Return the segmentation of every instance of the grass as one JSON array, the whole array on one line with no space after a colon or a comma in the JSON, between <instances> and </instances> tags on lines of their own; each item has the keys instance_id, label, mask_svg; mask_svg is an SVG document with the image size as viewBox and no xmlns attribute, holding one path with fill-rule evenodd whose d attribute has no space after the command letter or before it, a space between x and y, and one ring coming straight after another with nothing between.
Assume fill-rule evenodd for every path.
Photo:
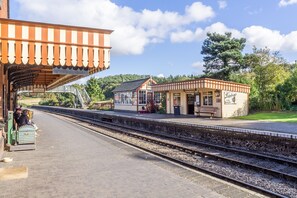
<instances>
[{"instance_id":1,"label":"grass","mask_svg":"<svg viewBox=\"0 0 297 198\"><path fill-rule=\"evenodd\" d=\"M38 103L43 99L41 98L24 98L20 100L18 100L19 105L20 104L23 104L27 106L38 105Z\"/></svg>"},{"instance_id":2,"label":"grass","mask_svg":"<svg viewBox=\"0 0 297 198\"><path fill-rule=\"evenodd\" d=\"M297 112L260 112L252 114L245 116L237 117L234 119L249 120L262 120L276 122L284 122L293 123L297 123Z\"/></svg>"}]
</instances>

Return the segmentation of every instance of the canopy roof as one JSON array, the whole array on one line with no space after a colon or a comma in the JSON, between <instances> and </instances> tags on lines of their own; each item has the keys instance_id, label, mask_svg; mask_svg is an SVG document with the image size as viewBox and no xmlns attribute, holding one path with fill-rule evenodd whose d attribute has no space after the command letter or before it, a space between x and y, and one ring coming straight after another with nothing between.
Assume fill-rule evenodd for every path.
<instances>
[{"instance_id":1,"label":"canopy roof","mask_svg":"<svg viewBox=\"0 0 297 198\"><path fill-rule=\"evenodd\" d=\"M89 28L33 22L5 19L0 19L0 62L5 68L5 72L7 72L10 83L12 83L14 89L18 89L26 87L37 87L47 89L51 89L61 85L78 79L83 77L109 68L110 64L110 38L111 30Z\"/></svg>"},{"instance_id":2,"label":"canopy roof","mask_svg":"<svg viewBox=\"0 0 297 198\"><path fill-rule=\"evenodd\" d=\"M194 90L205 89L212 89L229 91L246 93L250 93L250 86L245 84L243 84L227 81L213 79L207 78L201 78L199 79L184 81L169 83L160 84L156 84L152 86L152 90L156 92L172 91L179 90Z\"/></svg>"},{"instance_id":3,"label":"canopy roof","mask_svg":"<svg viewBox=\"0 0 297 198\"><path fill-rule=\"evenodd\" d=\"M151 78L149 77L147 78L141 79L130 81L124 82L113 90L112 92L118 92L131 91L135 91L140 87Z\"/></svg>"}]
</instances>

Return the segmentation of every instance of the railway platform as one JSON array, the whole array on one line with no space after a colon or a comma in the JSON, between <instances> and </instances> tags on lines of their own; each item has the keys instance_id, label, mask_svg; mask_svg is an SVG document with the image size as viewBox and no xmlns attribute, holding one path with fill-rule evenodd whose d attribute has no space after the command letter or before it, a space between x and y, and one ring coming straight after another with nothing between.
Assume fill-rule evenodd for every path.
<instances>
[{"instance_id":1,"label":"railway platform","mask_svg":"<svg viewBox=\"0 0 297 198\"><path fill-rule=\"evenodd\" d=\"M37 136L37 149L34 151L6 152L4 156L13 158L12 163L6 163L0 162L0 168L19 167L25 167L27 172L26 177L18 178L11 180L0 180L0 197L117 197L217 197L257 197L257 194L227 183L202 174L194 172L176 165L124 144L100 135L48 114L34 109L34 119L39 128Z\"/></svg>"},{"instance_id":2,"label":"railway platform","mask_svg":"<svg viewBox=\"0 0 297 198\"><path fill-rule=\"evenodd\" d=\"M210 119L209 117L198 117L190 115L176 115L148 113L143 114L126 112L116 111L98 111L99 114L113 115L117 115L126 117L130 117L142 119L156 120L165 122L178 123L194 125L203 125L212 126L227 127L240 129L255 130L264 131L268 133L273 133L290 134L297 135L297 123L286 123L280 122L260 121L229 119L214 118Z\"/></svg>"}]
</instances>

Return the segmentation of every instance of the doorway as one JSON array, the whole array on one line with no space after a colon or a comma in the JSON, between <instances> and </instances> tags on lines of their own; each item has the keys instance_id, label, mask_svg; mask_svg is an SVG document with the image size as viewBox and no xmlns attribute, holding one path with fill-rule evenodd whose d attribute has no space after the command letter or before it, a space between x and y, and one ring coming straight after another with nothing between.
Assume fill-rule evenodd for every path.
<instances>
[{"instance_id":1,"label":"doorway","mask_svg":"<svg viewBox=\"0 0 297 198\"><path fill-rule=\"evenodd\" d=\"M194 94L187 94L187 114L192 114L193 116L194 112L194 107L195 99Z\"/></svg>"}]
</instances>

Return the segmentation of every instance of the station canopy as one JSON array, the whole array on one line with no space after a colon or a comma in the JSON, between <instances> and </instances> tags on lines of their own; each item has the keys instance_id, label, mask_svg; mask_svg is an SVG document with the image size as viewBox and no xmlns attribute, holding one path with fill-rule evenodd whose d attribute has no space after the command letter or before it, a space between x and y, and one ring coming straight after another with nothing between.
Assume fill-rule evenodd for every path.
<instances>
[{"instance_id":1,"label":"station canopy","mask_svg":"<svg viewBox=\"0 0 297 198\"><path fill-rule=\"evenodd\" d=\"M186 91L195 91L201 89L209 89L222 90L229 91L246 93L250 93L250 87L249 85L232 82L208 78L202 78L198 79L184 81L168 83L158 84L152 86L152 90L155 92L165 92L181 90Z\"/></svg>"},{"instance_id":2,"label":"station canopy","mask_svg":"<svg viewBox=\"0 0 297 198\"><path fill-rule=\"evenodd\" d=\"M109 68L110 64L110 38L111 30L98 29L81 27L31 22L7 19L0 19L0 62L4 67L4 72L8 75L8 79L14 90L35 89L49 90L59 86L89 75Z\"/></svg>"}]
</instances>

